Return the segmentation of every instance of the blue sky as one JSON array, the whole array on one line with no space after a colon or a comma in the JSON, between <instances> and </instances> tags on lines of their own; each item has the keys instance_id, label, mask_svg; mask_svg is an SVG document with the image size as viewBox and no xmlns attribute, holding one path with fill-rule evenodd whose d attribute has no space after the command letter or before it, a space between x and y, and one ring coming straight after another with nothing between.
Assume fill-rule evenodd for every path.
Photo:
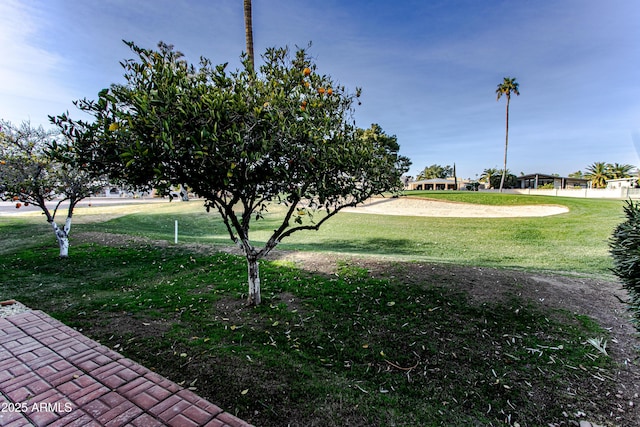
<instances>
[{"instance_id":1,"label":"blue sky","mask_svg":"<svg viewBox=\"0 0 640 427\"><path fill-rule=\"evenodd\" d=\"M305 46L312 41L311 55L315 57L319 70L352 89L363 87L362 105L356 110L356 123L363 128L378 122L387 133L397 135L402 153L413 160L412 175L430 164L456 165L458 176L474 178L486 168L502 167L505 126L505 100L496 101L495 89L505 76L517 77L522 95L511 100L508 168L515 174L536 172L566 175L597 161L640 165L640 2L636 0L480 0L310 1L278 0L252 0L256 56L270 46ZM152 49L160 40L173 45L195 64L201 55L217 63L229 62L232 68L239 66L239 55L244 49L243 0L1 0L0 15L0 118L17 123L26 120L49 127L47 116L69 111L77 116L72 101L83 97L94 99L99 90L123 79L119 61L134 57L121 39Z\"/></svg>"}]
</instances>

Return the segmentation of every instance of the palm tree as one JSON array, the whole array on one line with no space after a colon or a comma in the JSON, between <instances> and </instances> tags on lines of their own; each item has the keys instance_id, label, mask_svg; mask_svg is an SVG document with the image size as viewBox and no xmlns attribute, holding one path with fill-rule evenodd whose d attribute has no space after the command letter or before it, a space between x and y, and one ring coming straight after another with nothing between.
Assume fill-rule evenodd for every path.
<instances>
[{"instance_id":1,"label":"palm tree","mask_svg":"<svg viewBox=\"0 0 640 427\"><path fill-rule=\"evenodd\" d=\"M493 177L497 175L497 174L501 172L497 169L495 168L489 168L485 169L480 177L481 180L485 180L487 184L487 188L490 189L491 187L491 181Z\"/></svg>"},{"instance_id":2,"label":"palm tree","mask_svg":"<svg viewBox=\"0 0 640 427\"><path fill-rule=\"evenodd\" d=\"M432 164L421 171L416 178L418 180L453 177L455 173L455 164L453 168L449 165L444 166L437 164Z\"/></svg>"},{"instance_id":3,"label":"palm tree","mask_svg":"<svg viewBox=\"0 0 640 427\"><path fill-rule=\"evenodd\" d=\"M592 187L597 188L602 188L606 187L606 182L609 177L608 172L610 165L605 162L595 162L586 168L585 178L586 177L591 180Z\"/></svg>"},{"instance_id":4,"label":"palm tree","mask_svg":"<svg viewBox=\"0 0 640 427\"><path fill-rule=\"evenodd\" d=\"M245 28L245 32L247 55L249 61L250 61L252 71L254 67L254 53L253 42L252 19L252 0L244 0L244 12Z\"/></svg>"},{"instance_id":5,"label":"palm tree","mask_svg":"<svg viewBox=\"0 0 640 427\"><path fill-rule=\"evenodd\" d=\"M418 176L418 180L428 179L441 178L445 178L447 175L446 167L436 164L426 167Z\"/></svg>"},{"instance_id":6,"label":"palm tree","mask_svg":"<svg viewBox=\"0 0 640 427\"><path fill-rule=\"evenodd\" d=\"M509 120L509 109L511 94L513 93L519 96L519 85L516 81L516 78L504 77L503 82L499 84L496 90L497 98L498 102L503 95L505 95L507 100L506 105L506 133L504 157L504 164L502 176L500 184L500 191L502 191L504 183L505 178L505 174L507 170L507 158L508 142Z\"/></svg>"},{"instance_id":7,"label":"palm tree","mask_svg":"<svg viewBox=\"0 0 640 427\"><path fill-rule=\"evenodd\" d=\"M623 164L615 163L609 165L608 175L610 179L617 179L628 178L632 177L631 172L634 168L634 166L627 164Z\"/></svg>"}]
</instances>

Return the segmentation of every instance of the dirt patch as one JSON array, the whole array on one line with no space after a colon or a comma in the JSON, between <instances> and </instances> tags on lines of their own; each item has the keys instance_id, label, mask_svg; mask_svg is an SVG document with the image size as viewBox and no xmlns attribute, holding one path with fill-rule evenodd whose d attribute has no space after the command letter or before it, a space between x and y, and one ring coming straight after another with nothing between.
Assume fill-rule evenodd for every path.
<instances>
[{"instance_id":1,"label":"dirt patch","mask_svg":"<svg viewBox=\"0 0 640 427\"><path fill-rule=\"evenodd\" d=\"M441 217L476 218L530 217L537 217L555 215L565 213L570 210L563 206L551 205L496 206L434 200L422 198L400 197L402 198L372 199L367 201L361 205L351 208L345 208L342 212L350 212L368 214L409 216Z\"/></svg>"},{"instance_id":2,"label":"dirt patch","mask_svg":"<svg viewBox=\"0 0 640 427\"><path fill-rule=\"evenodd\" d=\"M153 339L166 333L170 330L173 324L177 321L177 317L152 318L138 314L134 316L125 312L107 312L101 311L98 316L88 315L89 323L86 327L91 330L92 336L101 337L105 344L111 341L116 337L125 338L125 340L121 343L112 342L108 344L112 348L124 347L125 341L130 343L135 340L148 339ZM79 324L83 323L83 316L79 315L77 320ZM119 344L117 347L113 344Z\"/></svg>"},{"instance_id":3,"label":"dirt patch","mask_svg":"<svg viewBox=\"0 0 640 427\"><path fill-rule=\"evenodd\" d=\"M480 303L487 302L505 301L515 297L540 308L565 310L573 314L588 316L594 319L610 334L607 340L607 351L618 367L615 380L618 385L617 394L610 396L612 425L635 425L640 416L640 412L637 407L640 403L640 373L638 348L640 341L624 300L628 297L618 282L592 278L533 273L521 271L414 262L398 262L374 258L303 252L288 253L282 252L272 255L277 258L294 262L299 268L323 274L335 274L339 262L354 265L367 270L372 277L391 278L404 281L408 284L422 285L428 283L466 292L471 299Z\"/></svg>"}]
</instances>

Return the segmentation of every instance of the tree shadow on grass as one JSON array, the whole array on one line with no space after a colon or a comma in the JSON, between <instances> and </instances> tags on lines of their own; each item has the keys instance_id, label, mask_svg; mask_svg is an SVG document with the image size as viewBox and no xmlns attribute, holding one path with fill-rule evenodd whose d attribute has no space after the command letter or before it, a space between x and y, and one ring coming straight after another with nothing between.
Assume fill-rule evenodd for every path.
<instances>
[{"instance_id":1,"label":"tree shadow on grass","mask_svg":"<svg viewBox=\"0 0 640 427\"><path fill-rule=\"evenodd\" d=\"M407 239L369 238L371 239L358 240L354 239L350 240L345 239L339 240L333 240L329 242L316 242L307 244L303 243L293 243L291 244L283 243L279 245L279 249L289 250L312 251L324 251L354 253L361 253L387 255L391 254L402 255L409 255L427 251L429 246L435 246L435 243L426 244L423 242L418 243L415 241Z\"/></svg>"}]
</instances>

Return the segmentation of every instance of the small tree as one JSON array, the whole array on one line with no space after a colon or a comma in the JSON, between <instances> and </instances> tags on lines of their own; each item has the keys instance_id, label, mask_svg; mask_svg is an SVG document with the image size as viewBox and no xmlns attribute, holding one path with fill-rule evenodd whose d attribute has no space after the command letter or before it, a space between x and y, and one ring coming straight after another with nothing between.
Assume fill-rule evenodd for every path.
<instances>
[{"instance_id":1,"label":"small tree","mask_svg":"<svg viewBox=\"0 0 640 427\"><path fill-rule=\"evenodd\" d=\"M613 260L614 266L612 270L621 280L624 288L628 291L630 298L629 303L629 307L633 314L635 321L636 329L640 330L640 205L629 200L624 208L624 210L627 220L616 227L609 242L610 250Z\"/></svg>"},{"instance_id":2,"label":"small tree","mask_svg":"<svg viewBox=\"0 0 640 427\"><path fill-rule=\"evenodd\" d=\"M60 257L64 258L68 256L69 240L73 211L78 202L102 188L107 182L94 179L74 161L72 146L69 141L56 141L57 134L51 131L45 131L42 127L34 128L28 123L23 123L19 128L6 121L0 121L0 198L5 201L11 200L16 202L16 209L31 204L41 209L54 232L60 248ZM62 163L52 155L50 148L54 145L67 146L69 154L67 163ZM55 221L58 210L63 202L68 202L67 215L65 225L61 228ZM50 203L55 203L53 208L48 207Z\"/></svg>"},{"instance_id":3,"label":"small tree","mask_svg":"<svg viewBox=\"0 0 640 427\"><path fill-rule=\"evenodd\" d=\"M350 94L326 75L319 74L303 48L290 58L288 49L268 49L263 57L264 63L257 73L246 56L243 69L228 73L225 65L214 66L204 57L198 67L188 64L172 46L161 43L155 52L127 43L139 58L122 62L127 85L114 85L100 92L97 101L80 100L77 107L95 117L94 122L74 121L64 114L55 119L64 133L80 141L82 157L96 170L105 170L113 177L133 185L163 189L171 182L183 183L206 200L205 206L220 213L231 239L240 247L248 262L249 304L260 304L260 285L258 261L266 255L284 238L299 230L316 230L344 207L353 206L376 194L401 189L401 175L408 170L409 160L398 154L399 147L395 137L386 135L377 124L366 130L358 129L351 119L352 105L360 93ZM284 218L263 247L255 247L250 238L250 226L253 220L260 220L272 202L286 206Z\"/></svg>"}]
</instances>

